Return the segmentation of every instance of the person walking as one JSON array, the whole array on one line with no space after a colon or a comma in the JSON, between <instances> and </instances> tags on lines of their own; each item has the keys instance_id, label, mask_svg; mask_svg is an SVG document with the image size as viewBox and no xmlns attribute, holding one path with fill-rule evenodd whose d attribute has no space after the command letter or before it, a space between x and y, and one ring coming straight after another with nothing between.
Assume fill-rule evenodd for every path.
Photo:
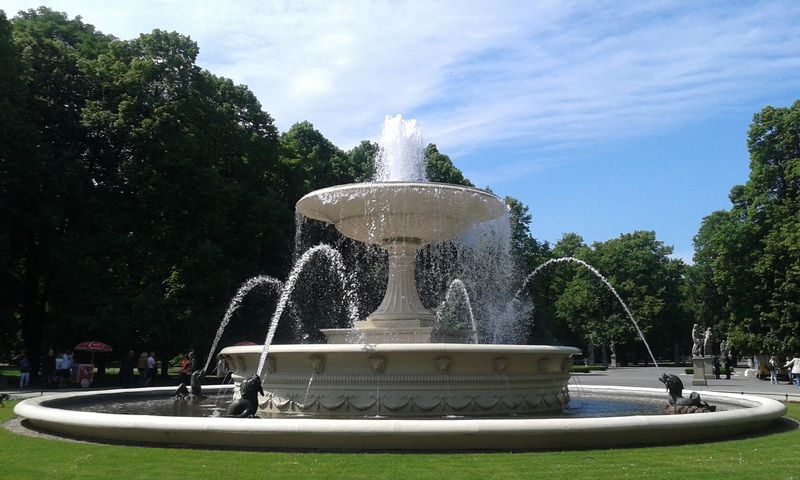
<instances>
[{"instance_id":1,"label":"person walking","mask_svg":"<svg viewBox=\"0 0 800 480\"><path fill-rule=\"evenodd\" d=\"M776 386L777 382L778 363L774 355L769 359L768 365L770 376L770 383Z\"/></svg>"},{"instance_id":2,"label":"person walking","mask_svg":"<svg viewBox=\"0 0 800 480\"><path fill-rule=\"evenodd\" d=\"M728 381L731 377L732 371L734 366L734 362L732 357L731 355L727 355L724 362L726 370L726 378Z\"/></svg>"},{"instance_id":3,"label":"person walking","mask_svg":"<svg viewBox=\"0 0 800 480\"><path fill-rule=\"evenodd\" d=\"M784 365L784 368L791 366L790 379L793 377L795 380L798 389L800 386L800 354L795 353L793 358Z\"/></svg>"},{"instance_id":4,"label":"person walking","mask_svg":"<svg viewBox=\"0 0 800 480\"><path fill-rule=\"evenodd\" d=\"M31 364L27 356L23 356L19 363L20 377L19 388L22 389L26 388L29 385L30 381Z\"/></svg>"}]
</instances>

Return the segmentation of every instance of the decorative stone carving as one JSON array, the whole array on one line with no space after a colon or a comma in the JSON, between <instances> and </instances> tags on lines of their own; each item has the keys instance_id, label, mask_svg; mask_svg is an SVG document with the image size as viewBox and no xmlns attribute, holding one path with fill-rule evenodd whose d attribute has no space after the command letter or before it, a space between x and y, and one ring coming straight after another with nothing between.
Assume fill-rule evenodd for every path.
<instances>
[{"instance_id":1,"label":"decorative stone carving","mask_svg":"<svg viewBox=\"0 0 800 480\"><path fill-rule=\"evenodd\" d=\"M269 373L275 373L277 370L277 362L274 356L268 356L266 361L267 371Z\"/></svg>"},{"instance_id":2,"label":"decorative stone carving","mask_svg":"<svg viewBox=\"0 0 800 480\"><path fill-rule=\"evenodd\" d=\"M378 374L382 374L385 372L386 364L386 360L384 357L377 355L371 355L369 359L371 367L373 373Z\"/></svg>"},{"instance_id":3,"label":"decorative stone carving","mask_svg":"<svg viewBox=\"0 0 800 480\"><path fill-rule=\"evenodd\" d=\"M711 327L708 327L704 335L703 352L703 356L709 356L713 355L713 333Z\"/></svg>"},{"instance_id":4,"label":"decorative stone carving","mask_svg":"<svg viewBox=\"0 0 800 480\"><path fill-rule=\"evenodd\" d=\"M434 359L435 363L437 372L442 373L448 373L452 362L452 358L445 356L441 356Z\"/></svg>"},{"instance_id":5,"label":"decorative stone carving","mask_svg":"<svg viewBox=\"0 0 800 480\"><path fill-rule=\"evenodd\" d=\"M499 417L507 414L524 415L545 413L562 409L568 398L565 391L569 375L564 369L570 364L565 358L578 353L577 348L518 346L510 349L492 345L473 345L385 346L379 345L275 345L271 347L264 371L272 365L280 364L263 387L267 395L258 398L261 413L265 416L295 413L310 417L349 418L391 414L395 418L416 418L455 415ZM223 355L242 358L245 369L234 371L233 379L238 384L253 374L257 368L261 349L250 347L230 347ZM309 374L313 371L313 388L309 390ZM236 349L250 349L246 356Z\"/></svg>"},{"instance_id":6,"label":"decorative stone carving","mask_svg":"<svg viewBox=\"0 0 800 480\"><path fill-rule=\"evenodd\" d=\"M701 400L700 395L696 392L692 392L688 399L682 397L683 385L681 379L676 375L664 373L659 379L665 386L668 392L668 404L665 408L664 413L671 414L714 412L717 406L712 406Z\"/></svg>"},{"instance_id":7,"label":"decorative stone carving","mask_svg":"<svg viewBox=\"0 0 800 480\"><path fill-rule=\"evenodd\" d=\"M202 384L205 377L205 374L203 370L195 370L192 374L190 378L191 388L191 392L190 397L198 398L203 398L202 391Z\"/></svg>"},{"instance_id":8,"label":"decorative stone carving","mask_svg":"<svg viewBox=\"0 0 800 480\"><path fill-rule=\"evenodd\" d=\"M261 405L262 409L274 412L332 415L352 416L353 414L367 416L390 412L394 415L406 416L455 414L468 415L493 415L512 412L523 414L540 411L545 408L564 408L569 401L568 389L564 389L551 393L533 393L525 395L507 394L497 390L482 394L470 393L441 395L435 392L412 395L402 392L379 393L375 392L347 395L311 394L303 392L290 393L284 396L269 393Z\"/></svg>"},{"instance_id":9,"label":"decorative stone carving","mask_svg":"<svg viewBox=\"0 0 800 480\"><path fill-rule=\"evenodd\" d=\"M703 335L698 324L694 324L691 335L692 337L692 356L701 356L702 354Z\"/></svg>"},{"instance_id":10,"label":"decorative stone carving","mask_svg":"<svg viewBox=\"0 0 800 480\"><path fill-rule=\"evenodd\" d=\"M548 357L543 357L538 360L537 365L537 369L539 373L547 373L549 369L550 362L550 358Z\"/></svg>"},{"instance_id":11,"label":"decorative stone carving","mask_svg":"<svg viewBox=\"0 0 800 480\"><path fill-rule=\"evenodd\" d=\"M264 395L259 375L254 375L242 381L239 387L241 397L233 401L227 408L227 416L245 418L254 416L258 409L258 394Z\"/></svg>"},{"instance_id":12,"label":"decorative stone carving","mask_svg":"<svg viewBox=\"0 0 800 480\"><path fill-rule=\"evenodd\" d=\"M502 356L498 356L493 359L493 369L495 373L504 373L509 363L509 358Z\"/></svg>"},{"instance_id":13,"label":"decorative stone carving","mask_svg":"<svg viewBox=\"0 0 800 480\"><path fill-rule=\"evenodd\" d=\"M325 369L325 358L317 355L312 355L308 358L310 359L313 371L315 374L319 374L324 373Z\"/></svg>"}]
</instances>

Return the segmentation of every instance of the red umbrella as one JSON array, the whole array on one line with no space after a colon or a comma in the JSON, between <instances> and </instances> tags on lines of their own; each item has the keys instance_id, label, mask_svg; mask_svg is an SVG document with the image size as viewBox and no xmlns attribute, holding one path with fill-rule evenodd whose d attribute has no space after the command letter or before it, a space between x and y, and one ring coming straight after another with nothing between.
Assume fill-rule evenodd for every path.
<instances>
[{"instance_id":1,"label":"red umbrella","mask_svg":"<svg viewBox=\"0 0 800 480\"><path fill-rule=\"evenodd\" d=\"M93 358L95 352L109 352L113 351L112 347L102 342L96 341L88 341L77 344L74 348L74 350L79 351L87 351L92 353L90 362L93 364L94 363Z\"/></svg>"},{"instance_id":2,"label":"red umbrella","mask_svg":"<svg viewBox=\"0 0 800 480\"><path fill-rule=\"evenodd\" d=\"M79 344L74 347L74 350L80 351L99 352L109 352L113 351L112 347L102 342L96 341L87 341Z\"/></svg>"},{"instance_id":3,"label":"red umbrella","mask_svg":"<svg viewBox=\"0 0 800 480\"><path fill-rule=\"evenodd\" d=\"M256 343L248 341L242 341L232 345L235 346L248 346L257 345Z\"/></svg>"}]
</instances>

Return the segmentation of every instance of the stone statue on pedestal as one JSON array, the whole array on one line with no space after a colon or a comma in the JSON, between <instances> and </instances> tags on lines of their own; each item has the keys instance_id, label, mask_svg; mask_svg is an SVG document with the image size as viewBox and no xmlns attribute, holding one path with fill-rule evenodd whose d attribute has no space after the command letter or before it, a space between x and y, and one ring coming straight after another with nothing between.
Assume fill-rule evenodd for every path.
<instances>
[{"instance_id":1,"label":"stone statue on pedestal","mask_svg":"<svg viewBox=\"0 0 800 480\"><path fill-rule=\"evenodd\" d=\"M664 413L669 414L677 414L715 412L716 406L710 405L706 402L702 401L700 395L696 392L692 392L688 398L682 398L683 384L680 378L676 375L664 373L659 379L665 386L668 392L668 404L665 408Z\"/></svg>"},{"instance_id":2,"label":"stone statue on pedestal","mask_svg":"<svg viewBox=\"0 0 800 480\"><path fill-rule=\"evenodd\" d=\"M702 356L702 350L701 352L702 346L703 338L699 328L699 324L694 324L692 331L692 357Z\"/></svg>"},{"instance_id":3,"label":"stone statue on pedestal","mask_svg":"<svg viewBox=\"0 0 800 480\"><path fill-rule=\"evenodd\" d=\"M708 327L705 333L704 338L703 353L705 356L709 356L713 355L713 335L711 327Z\"/></svg>"},{"instance_id":4,"label":"stone statue on pedestal","mask_svg":"<svg viewBox=\"0 0 800 480\"><path fill-rule=\"evenodd\" d=\"M244 418L253 417L257 411L258 407L258 394L264 395L264 393L259 375L255 374L243 380L240 385L240 393L241 397L230 404L227 409L227 416L233 417Z\"/></svg>"}]
</instances>

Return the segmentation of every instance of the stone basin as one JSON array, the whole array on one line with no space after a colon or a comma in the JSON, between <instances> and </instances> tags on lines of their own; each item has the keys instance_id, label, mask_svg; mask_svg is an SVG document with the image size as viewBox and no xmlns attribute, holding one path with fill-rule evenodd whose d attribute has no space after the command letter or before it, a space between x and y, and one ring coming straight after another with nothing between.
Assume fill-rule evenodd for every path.
<instances>
[{"instance_id":1,"label":"stone basin","mask_svg":"<svg viewBox=\"0 0 800 480\"><path fill-rule=\"evenodd\" d=\"M425 418L453 415L484 416L526 415L562 411L569 401L568 384L572 356L581 352L575 347L548 346L450 344L325 344L321 345L274 345L270 347L264 372L260 372L265 394L260 400L259 416L293 413L307 416L355 418L377 416ZM224 348L220 354L229 362L235 384L256 372L262 346L241 346Z\"/></svg>"}]
</instances>

